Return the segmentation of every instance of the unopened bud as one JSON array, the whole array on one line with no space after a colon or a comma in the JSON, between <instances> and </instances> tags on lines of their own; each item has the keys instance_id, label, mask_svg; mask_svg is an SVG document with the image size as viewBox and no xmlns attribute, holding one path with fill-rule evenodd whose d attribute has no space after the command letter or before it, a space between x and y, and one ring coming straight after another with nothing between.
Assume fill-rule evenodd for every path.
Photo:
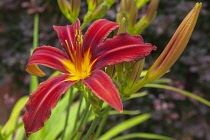
<instances>
[{"instance_id":1,"label":"unopened bud","mask_svg":"<svg viewBox=\"0 0 210 140\"><path fill-rule=\"evenodd\" d=\"M92 20L95 19L99 19L103 17L108 9L108 6L104 3L101 4L93 11L92 16Z\"/></svg>"},{"instance_id":2,"label":"unopened bud","mask_svg":"<svg viewBox=\"0 0 210 140\"><path fill-rule=\"evenodd\" d=\"M120 23L119 30L118 28L117 34L119 34L127 32L127 28L126 19L123 17Z\"/></svg>"},{"instance_id":3,"label":"unopened bud","mask_svg":"<svg viewBox=\"0 0 210 140\"><path fill-rule=\"evenodd\" d=\"M184 50L189 40L198 18L199 13L202 5L201 3L196 3L196 5L194 7L185 18L180 25L169 42L166 47L163 51L158 58L150 68L147 73L146 76L133 87L131 88L129 92L134 93L146 84L158 79L166 73L172 66L180 56Z\"/></svg>"},{"instance_id":4,"label":"unopened bud","mask_svg":"<svg viewBox=\"0 0 210 140\"><path fill-rule=\"evenodd\" d=\"M131 70L130 76L127 83L125 90L124 88L124 93L129 93L123 96L125 96L129 97L131 94L130 95L129 91L132 87L133 86L139 81L140 75L142 71L144 66L145 58L143 58L135 62L134 63L132 67L132 72Z\"/></svg>"},{"instance_id":5,"label":"unopened bud","mask_svg":"<svg viewBox=\"0 0 210 140\"><path fill-rule=\"evenodd\" d=\"M79 15L80 7L81 0L71 0L70 3L66 0L58 0L58 4L60 9L63 14L69 21L73 23L76 22L78 15Z\"/></svg>"},{"instance_id":6,"label":"unopened bud","mask_svg":"<svg viewBox=\"0 0 210 140\"><path fill-rule=\"evenodd\" d=\"M158 58L148 71L146 77L149 77L150 81L153 81L158 79L166 73L172 66L177 60L180 56L184 50L190 38L196 24L200 10L202 5L201 3L197 3L195 6L189 13L182 22L167 45L166 47Z\"/></svg>"},{"instance_id":7,"label":"unopened bud","mask_svg":"<svg viewBox=\"0 0 210 140\"><path fill-rule=\"evenodd\" d=\"M135 25L132 33L135 34L140 34L153 20L156 16L157 10L159 4L159 0L151 0L146 13Z\"/></svg>"}]
</instances>

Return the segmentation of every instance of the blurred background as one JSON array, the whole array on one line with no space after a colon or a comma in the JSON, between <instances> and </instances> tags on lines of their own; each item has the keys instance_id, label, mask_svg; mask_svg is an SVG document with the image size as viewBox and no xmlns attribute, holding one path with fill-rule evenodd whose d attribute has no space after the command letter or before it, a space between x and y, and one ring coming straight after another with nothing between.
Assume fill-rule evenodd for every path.
<instances>
[{"instance_id":1,"label":"blurred background","mask_svg":"<svg viewBox=\"0 0 210 140\"><path fill-rule=\"evenodd\" d=\"M52 27L54 25L65 25L71 23L61 14L56 0L38 0L34 1L35 5L30 1L22 0L1 0L0 3L0 125L3 125L8 119L11 110L16 101L23 95L28 95L29 84L30 80L30 75L25 72L25 67L31 51L33 40L33 23L34 13L40 12L39 31L39 45L45 45L60 46L58 39ZM160 89L149 89L149 94L142 98L136 99L131 102L124 101L125 109L138 109L142 112L153 112L152 119L134 128L133 131L148 132L170 136L179 139L189 140L194 139L205 139L210 140L210 108L194 100L192 100L178 93ZM186 49L179 59L172 68L170 73L163 76L171 79L170 85L178 88L187 90L208 100L210 100L210 19L210 2L202 0L203 6L195 29ZM151 55L146 58L146 63L145 68L149 68L164 48L180 23L197 1L195 0L176 0L172 1L166 0L160 0L157 16L151 25L143 31L142 35L145 41L157 46L157 51L153 51ZM120 0L116 0L115 5L106 13L105 19L115 20L117 8ZM80 14L79 18L82 20L87 10L87 4L85 0L82 0ZM139 19L146 11L147 5L139 11ZM122 120L130 117L125 115L125 118L110 118L110 121ZM52 72L47 69L47 73Z\"/></svg>"}]
</instances>

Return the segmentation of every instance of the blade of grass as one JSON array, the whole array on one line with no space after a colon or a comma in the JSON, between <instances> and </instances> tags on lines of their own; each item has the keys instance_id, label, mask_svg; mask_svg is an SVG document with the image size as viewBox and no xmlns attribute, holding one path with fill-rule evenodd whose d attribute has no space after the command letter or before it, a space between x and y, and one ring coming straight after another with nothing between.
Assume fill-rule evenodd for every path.
<instances>
[{"instance_id":1,"label":"blade of grass","mask_svg":"<svg viewBox=\"0 0 210 140\"><path fill-rule=\"evenodd\" d=\"M146 84L145 87L156 88L166 89L169 90L177 92L186 96L194 99L210 107L210 102L207 100L199 96L187 91L173 87L165 85L159 84Z\"/></svg>"},{"instance_id":2,"label":"blade of grass","mask_svg":"<svg viewBox=\"0 0 210 140\"><path fill-rule=\"evenodd\" d=\"M100 137L99 140L106 140L111 139L122 132L139 124L149 119L150 117L151 119L151 115L148 113L146 114L139 115L130 119L126 120L112 128Z\"/></svg>"},{"instance_id":3,"label":"blade of grass","mask_svg":"<svg viewBox=\"0 0 210 140\"><path fill-rule=\"evenodd\" d=\"M129 139L127 140L133 139L137 139L137 138L141 139L145 139L160 140L175 140L175 139L165 136L155 134L149 133L133 133L129 134L125 134L127 135L117 137L112 140L125 140Z\"/></svg>"},{"instance_id":4,"label":"blade of grass","mask_svg":"<svg viewBox=\"0 0 210 140\"><path fill-rule=\"evenodd\" d=\"M31 50L31 54L32 53L34 49L38 46L38 38L39 24L39 15L37 12L34 17L34 22L33 37L33 46ZM29 93L31 93L37 89L39 81L38 83L38 79L37 76L31 76L30 86L29 91Z\"/></svg>"},{"instance_id":5,"label":"blade of grass","mask_svg":"<svg viewBox=\"0 0 210 140\"><path fill-rule=\"evenodd\" d=\"M20 113L22 110L25 104L28 99L28 98L29 97L25 96L21 98L20 98L15 105L16 106L14 106L9 119L4 126L1 131L2 134L6 135L10 135L8 139L10 139L11 138L13 133L16 129L16 124L19 117Z\"/></svg>"}]
</instances>

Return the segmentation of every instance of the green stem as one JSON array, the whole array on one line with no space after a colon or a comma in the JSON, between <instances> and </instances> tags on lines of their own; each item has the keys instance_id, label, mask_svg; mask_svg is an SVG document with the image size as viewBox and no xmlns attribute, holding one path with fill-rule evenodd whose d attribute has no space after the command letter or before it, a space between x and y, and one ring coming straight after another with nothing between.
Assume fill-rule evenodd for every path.
<instances>
[{"instance_id":1,"label":"green stem","mask_svg":"<svg viewBox=\"0 0 210 140\"><path fill-rule=\"evenodd\" d=\"M100 120L104 115L108 114L109 110L110 112L110 107L109 106L99 114L99 116L96 115L91 125L84 138L84 140L88 140L91 136L98 124Z\"/></svg>"},{"instance_id":2,"label":"green stem","mask_svg":"<svg viewBox=\"0 0 210 140\"><path fill-rule=\"evenodd\" d=\"M80 120L82 121L78 122L80 121L77 121L77 124L79 124L77 128L74 129L76 130L74 130L72 135L70 139L79 139L80 138L82 133L83 133L83 127L85 123L86 125L87 119L89 116L91 111L90 106L91 105L87 102L86 101L86 106L85 111L84 109L82 115L81 113L82 118Z\"/></svg>"},{"instance_id":3,"label":"green stem","mask_svg":"<svg viewBox=\"0 0 210 140\"><path fill-rule=\"evenodd\" d=\"M79 116L82 104L83 100L83 96L80 96L79 105L76 116L75 122L74 123L73 132L75 132L78 121Z\"/></svg>"},{"instance_id":4,"label":"green stem","mask_svg":"<svg viewBox=\"0 0 210 140\"><path fill-rule=\"evenodd\" d=\"M65 133L67 128L69 115L70 113L70 107L73 101L73 88L70 88L69 93L70 91L69 100L69 101L66 109L67 113L65 121L65 123L62 135L62 140L66 139L65 138Z\"/></svg>"},{"instance_id":5,"label":"green stem","mask_svg":"<svg viewBox=\"0 0 210 140\"><path fill-rule=\"evenodd\" d=\"M33 45L32 52L38 45L38 33L39 29L38 31L39 27L39 15L37 12L34 17L34 23L33 36Z\"/></svg>"},{"instance_id":6,"label":"green stem","mask_svg":"<svg viewBox=\"0 0 210 140\"><path fill-rule=\"evenodd\" d=\"M86 110L82 113L84 113L82 116L81 121L79 125L78 129L82 128L86 121L89 116L90 112L91 112L90 105L88 102L87 105Z\"/></svg>"},{"instance_id":7,"label":"green stem","mask_svg":"<svg viewBox=\"0 0 210 140\"><path fill-rule=\"evenodd\" d=\"M187 91L180 89L178 89L178 88L165 85L159 84L149 84L145 85L145 87L154 88L165 89L177 92L186 96L194 99L210 107L210 101L207 100L199 96Z\"/></svg>"},{"instance_id":8,"label":"green stem","mask_svg":"<svg viewBox=\"0 0 210 140\"><path fill-rule=\"evenodd\" d=\"M138 82L128 90L126 92L125 90L125 94L129 96L135 93L136 92L146 84L149 82L145 76L143 79Z\"/></svg>"},{"instance_id":9,"label":"green stem","mask_svg":"<svg viewBox=\"0 0 210 140\"><path fill-rule=\"evenodd\" d=\"M86 27L87 23L88 22L83 22L81 26L82 31L85 27Z\"/></svg>"},{"instance_id":10,"label":"green stem","mask_svg":"<svg viewBox=\"0 0 210 140\"><path fill-rule=\"evenodd\" d=\"M89 139L91 135L94 131L99 122L101 118L100 116L95 116L95 118L92 123L89 129L84 138L84 140L88 140Z\"/></svg>"},{"instance_id":11,"label":"green stem","mask_svg":"<svg viewBox=\"0 0 210 140\"><path fill-rule=\"evenodd\" d=\"M100 135L102 130L104 126L106 121L109 114L109 112L111 108L109 107L108 106L108 110L106 114L103 115L105 116L103 116L101 121L94 136L94 140L97 140L99 136Z\"/></svg>"},{"instance_id":12,"label":"green stem","mask_svg":"<svg viewBox=\"0 0 210 140\"><path fill-rule=\"evenodd\" d=\"M34 21L33 36L33 48L32 46L30 54L31 52L31 55L33 51L38 45L38 39L39 25L39 15L37 12L34 17ZM37 89L38 85L38 78L35 76L31 76L30 86L29 91L31 93Z\"/></svg>"}]
</instances>

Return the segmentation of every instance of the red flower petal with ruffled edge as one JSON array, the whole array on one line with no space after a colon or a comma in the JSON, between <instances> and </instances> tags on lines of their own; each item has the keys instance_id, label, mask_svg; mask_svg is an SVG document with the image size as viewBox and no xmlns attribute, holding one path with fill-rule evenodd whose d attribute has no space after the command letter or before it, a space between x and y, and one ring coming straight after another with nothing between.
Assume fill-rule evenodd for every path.
<instances>
[{"instance_id":1,"label":"red flower petal with ruffled edge","mask_svg":"<svg viewBox=\"0 0 210 140\"><path fill-rule=\"evenodd\" d=\"M106 66L120 63L124 61L128 62L138 60L150 54L150 53L154 48L155 47L148 43L143 43L142 37L140 36L132 36L127 33L123 33L111 39L107 39L104 43L97 47L96 50L93 55L92 61L96 60L95 63L94 68L92 69L97 69L102 68Z\"/></svg>"},{"instance_id":2,"label":"red flower petal with ruffled edge","mask_svg":"<svg viewBox=\"0 0 210 140\"><path fill-rule=\"evenodd\" d=\"M45 121L47 121L50 116L51 112L51 109L54 108L61 96L65 91L75 83L75 81L69 81L65 80L70 76L67 74L61 74L63 75L56 76L46 81L41 83L36 91L35 91L31 94L29 99L26 105L26 111L23 117L23 121L25 126L26 134L28 136L32 133L37 131L43 127Z\"/></svg>"},{"instance_id":3,"label":"red flower petal with ruffled edge","mask_svg":"<svg viewBox=\"0 0 210 140\"><path fill-rule=\"evenodd\" d=\"M59 38L61 44L65 51L69 57L70 59L70 53L73 52L73 47L77 47L76 44L75 33L79 31L80 32L81 32L80 23L79 19L77 19L76 23L70 25L62 26L53 26L54 30L56 31ZM68 41L68 45L67 43Z\"/></svg>"},{"instance_id":4,"label":"red flower petal with ruffled edge","mask_svg":"<svg viewBox=\"0 0 210 140\"><path fill-rule=\"evenodd\" d=\"M63 60L68 59L68 58L65 53L58 49L54 47L50 46L43 46L36 48L33 53L29 60L27 65L26 70L30 68L29 67L34 65L39 64L52 68L61 72L67 73L67 71L60 60ZM32 73L31 71L31 74L36 75L36 73Z\"/></svg>"},{"instance_id":5,"label":"red flower petal with ruffled edge","mask_svg":"<svg viewBox=\"0 0 210 140\"><path fill-rule=\"evenodd\" d=\"M121 99L120 98L119 93L112 81L110 77L104 72L101 70L95 70L90 77L87 78L81 81L98 97L98 98L106 102L114 108L120 112L122 112L123 108Z\"/></svg>"},{"instance_id":6,"label":"red flower petal with ruffled edge","mask_svg":"<svg viewBox=\"0 0 210 140\"><path fill-rule=\"evenodd\" d=\"M82 41L82 34L80 28L80 21L78 20L75 24L64 26L54 26L54 28L57 33L65 52L59 50L50 46L43 46L36 49L30 58L26 69L33 74L34 73L40 76L44 75L41 70L36 67L36 64L44 65L65 73L59 76L54 77L40 84L38 88L30 97L28 103L27 101L26 110L23 119L25 126L26 132L28 136L32 133L39 130L43 126L45 121L49 118L51 109L56 105L59 99L64 92L77 81L81 80L97 97L111 105L112 107L121 112L123 109L122 102L120 98L119 93L111 79L106 73L99 69L108 65L116 64L127 60L127 62L137 60L144 57L150 53L154 47L150 44L144 43L141 36L131 36L127 33L121 34L111 39L104 40L112 30L116 29L119 25L116 23L103 19L95 21L86 32L83 42ZM88 73L84 73L85 70ZM75 77L71 77L75 75Z\"/></svg>"},{"instance_id":7,"label":"red flower petal with ruffled edge","mask_svg":"<svg viewBox=\"0 0 210 140\"><path fill-rule=\"evenodd\" d=\"M118 24L114 22L109 21L105 19L101 19L99 20L98 20L94 22L93 23L88 29L85 34L83 43L84 51L87 51L89 47L91 48L91 52L93 52L98 45L103 42L106 37L110 34L110 32L120 26L118 25L120 24Z\"/></svg>"}]
</instances>

